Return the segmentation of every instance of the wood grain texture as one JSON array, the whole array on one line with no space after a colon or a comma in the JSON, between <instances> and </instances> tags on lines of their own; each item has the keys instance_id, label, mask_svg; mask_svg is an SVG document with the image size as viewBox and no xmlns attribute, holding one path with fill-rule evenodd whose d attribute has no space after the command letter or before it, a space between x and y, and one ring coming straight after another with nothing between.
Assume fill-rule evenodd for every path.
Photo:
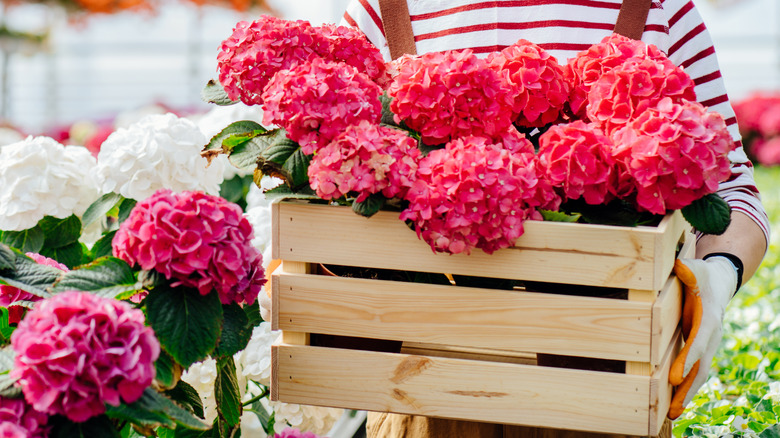
<instances>
[{"instance_id":1,"label":"wood grain texture","mask_svg":"<svg viewBox=\"0 0 780 438\"><path fill-rule=\"evenodd\" d=\"M650 358L651 303L610 299L399 282L285 273L274 277L274 284L280 285L274 294L279 329L294 331L481 348L568 355L648 362Z\"/></svg>"},{"instance_id":2,"label":"wood grain texture","mask_svg":"<svg viewBox=\"0 0 780 438\"><path fill-rule=\"evenodd\" d=\"M334 349L319 347L282 345L275 346L279 370L275 382L278 398L284 402L401 413L469 420L631 435L648 435L648 406L650 378L630 375L445 358Z\"/></svg>"},{"instance_id":3,"label":"wood grain texture","mask_svg":"<svg viewBox=\"0 0 780 438\"><path fill-rule=\"evenodd\" d=\"M648 290L659 290L668 277L676 250L675 245L658 247L668 241L679 241L685 223L678 212L664 219L659 227L626 227L534 221L524 222L525 231L514 247L501 250L489 255L477 249L469 255L462 254L454 255L436 254L398 219L398 213L382 211L370 218L359 217L350 208L287 201L273 204L274 229L273 257L285 260L427 272L445 272L464 275L494 277ZM657 267L656 259L664 260L663 267Z\"/></svg>"}]
</instances>

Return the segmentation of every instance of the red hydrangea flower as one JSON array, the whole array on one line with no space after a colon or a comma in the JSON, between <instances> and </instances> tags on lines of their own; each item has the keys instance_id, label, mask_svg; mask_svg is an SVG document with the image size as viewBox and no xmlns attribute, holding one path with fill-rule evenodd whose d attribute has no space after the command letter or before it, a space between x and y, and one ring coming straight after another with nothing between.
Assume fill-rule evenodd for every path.
<instances>
[{"instance_id":1,"label":"red hydrangea flower","mask_svg":"<svg viewBox=\"0 0 780 438\"><path fill-rule=\"evenodd\" d=\"M273 438L321 438L315 434L311 432L304 432L297 429L291 428L289 427L284 429L281 433L276 433Z\"/></svg>"},{"instance_id":2,"label":"red hydrangea flower","mask_svg":"<svg viewBox=\"0 0 780 438\"><path fill-rule=\"evenodd\" d=\"M287 136L300 144L305 154L312 154L326 145L349 126L367 120L378 124L381 119L382 107L380 100L382 89L366 75L348 64L329 62L318 58L308 63L302 64L290 70L281 72L274 76L263 94L265 104L264 123L280 125L287 130Z\"/></svg>"},{"instance_id":3,"label":"red hydrangea flower","mask_svg":"<svg viewBox=\"0 0 780 438\"><path fill-rule=\"evenodd\" d=\"M502 133L494 137L495 143L499 143L503 145L504 148L515 154L525 154L532 157L536 154L534 144L529 140L525 136L512 126Z\"/></svg>"},{"instance_id":4,"label":"red hydrangea flower","mask_svg":"<svg viewBox=\"0 0 780 438\"><path fill-rule=\"evenodd\" d=\"M11 425L18 429L7 427L7 431L0 432L0 437L17 435L2 435L11 431L18 430L22 438L46 438L48 435L48 415L35 410L23 399L13 399L0 397L0 425L4 426Z\"/></svg>"},{"instance_id":5,"label":"red hydrangea flower","mask_svg":"<svg viewBox=\"0 0 780 438\"><path fill-rule=\"evenodd\" d=\"M514 99L513 111L518 115L515 121L518 125L528 127L541 127L560 119L563 108L568 99L569 87L563 76L563 69L554 57L537 45L523 39L499 52L494 52L488 56L487 61L491 67L502 75L511 88Z\"/></svg>"},{"instance_id":6,"label":"red hydrangea flower","mask_svg":"<svg viewBox=\"0 0 780 438\"><path fill-rule=\"evenodd\" d=\"M591 87L588 97L587 113L590 120L600 124L607 134L612 133L649 108L656 106L661 99L670 98L674 102L695 101L694 83L687 73L667 59L663 60L653 60L649 58L633 58L607 72Z\"/></svg>"},{"instance_id":7,"label":"red hydrangea flower","mask_svg":"<svg viewBox=\"0 0 780 438\"><path fill-rule=\"evenodd\" d=\"M614 195L614 187L616 174L615 161L611 154L613 144L598 127L579 120L571 123L552 126L549 130L540 136L539 145L539 171L552 185L561 189L567 199L576 199L583 197L588 204L596 205L608 202Z\"/></svg>"},{"instance_id":8,"label":"red hydrangea flower","mask_svg":"<svg viewBox=\"0 0 780 438\"><path fill-rule=\"evenodd\" d=\"M261 95L266 85L278 71L289 69L301 63L309 61L319 56L316 52L328 44L325 37L319 33L306 21L290 21L264 15L252 23L244 21L238 22L231 36L222 42L217 59L220 82L231 99L239 99L247 105L263 104Z\"/></svg>"},{"instance_id":9,"label":"red hydrangea flower","mask_svg":"<svg viewBox=\"0 0 780 438\"><path fill-rule=\"evenodd\" d=\"M369 195L381 192L388 198L397 196L403 198L411 185L416 171L420 153L416 140L399 130L362 121L360 124L351 126L313 157L308 170L310 185L322 199L335 199L350 193L357 193L357 202L363 202Z\"/></svg>"},{"instance_id":10,"label":"red hydrangea flower","mask_svg":"<svg viewBox=\"0 0 780 438\"><path fill-rule=\"evenodd\" d=\"M416 180L407 194L408 208L401 213L401 220L413 220L419 237L426 241L434 251L452 253L469 253L474 248L480 248L487 253L512 246L516 240L523 232L523 222L532 215L535 207L549 208L557 199L552 188L536 176L534 159L526 154L513 154L501 144L493 144L490 139L482 137L466 137L449 142L445 148L432 151L420 161Z\"/></svg>"},{"instance_id":11,"label":"red hydrangea flower","mask_svg":"<svg viewBox=\"0 0 780 438\"><path fill-rule=\"evenodd\" d=\"M159 357L160 346L151 328L145 326L143 312L122 301L100 297L86 292L68 291L39 302L20 323L11 337L12 347L17 354L11 376L17 378L26 399L36 411L63 415L76 422L82 422L105 411L105 403L118 407L120 400L129 403L136 401L155 378L155 360Z\"/></svg>"},{"instance_id":12,"label":"red hydrangea flower","mask_svg":"<svg viewBox=\"0 0 780 438\"><path fill-rule=\"evenodd\" d=\"M205 295L216 289L222 303L253 304L265 280L261 253L251 245L253 230L239 206L219 197L197 192L174 193L169 190L162 189L134 207L129 217L120 227L112 243L114 255L132 265L139 265L146 270L156 270L169 279L176 279L174 286L181 284L198 289L201 295Z\"/></svg>"},{"instance_id":13,"label":"red hydrangea flower","mask_svg":"<svg viewBox=\"0 0 780 438\"><path fill-rule=\"evenodd\" d=\"M606 37L598 44L593 45L570 60L564 68L564 75L566 79L572 86L569 101L571 109L578 118L585 119L589 92L591 88L603 75L632 58L642 59L646 58L657 61L665 60L666 56L654 45L648 45L640 41L617 34L613 34Z\"/></svg>"},{"instance_id":14,"label":"red hydrangea flower","mask_svg":"<svg viewBox=\"0 0 780 438\"><path fill-rule=\"evenodd\" d=\"M7 422L0 422L0 438L29 438L29 435L25 429L20 426L13 423Z\"/></svg>"},{"instance_id":15,"label":"red hydrangea flower","mask_svg":"<svg viewBox=\"0 0 780 438\"><path fill-rule=\"evenodd\" d=\"M366 74L373 80L382 87L386 86L390 79L382 54L367 38L359 29L344 26L326 25L316 29L326 38L328 44L323 48L327 49L319 55L325 60L337 62L343 62L356 68L361 72Z\"/></svg>"},{"instance_id":16,"label":"red hydrangea flower","mask_svg":"<svg viewBox=\"0 0 780 438\"><path fill-rule=\"evenodd\" d=\"M655 108L651 108L614 134L612 139L616 145L613 154L621 167L630 175L636 186L637 209L663 215L668 210L681 209L700 197L716 191L719 183L730 176L730 162L727 154L735 148L722 115L708 111L697 102L674 103L670 98L665 98Z\"/></svg>"},{"instance_id":17,"label":"red hydrangea flower","mask_svg":"<svg viewBox=\"0 0 780 438\"><path fill-rule=\"evenodd\" d=\"M757 162L765 166L772 166L780 164L780 137L774 137L768 140L759 139L753 142L752 147L752 152L755 157Z\"/></svg>"},{"instance_id":18,"label":"red hydrangea flower","mask_svg":"<svg viewBox=\"0 0 780 438\"><path fill-rule=\"evenodd\" d=\"M733 107L739 122L740 131L746 136L750 134L750 131L756 131L765 136L770 136L780 132L780 122L778 122L780 110L780 93L774 92L764 92L762 93L755 93L738 102L734 103Z\"/></svg>"},{"instance_id":19,"label":"red hydrangea flower","mask_svg":"<svg viewBox=\"0 0 780 438\"><path fill-rule=\"evenodd\" d=\"M11 304L18 301L28 301L35 302L41 300L41 297L32 294L12 286L4 285L0 285L0 306L6 307L9 312L9 324L16 324L21 320L27 310L25 307ZM37 263L49 266L68 272L69 270L67 266L47 257L34 253L28 252L26 255L31 258Z\"/></svg>"},{"instance_id":20,"label":"red hydrangea flower","mask_svg":"<svg viewBox=\"0 0 780 438\"><path fill-rule=\"evenodd\" d=\"M397 122L403 121L408 127L421 134L423 142L430 145L443 144L455 138L473 135L493 137L505 131L512 123L514 101L510 87L497 72L491 69L485 60L477 58L471 50L428 53L420 56L402 58L392 66L399 69L387 91L392 100L390 108Z\"/></svg>"}]
</instances>

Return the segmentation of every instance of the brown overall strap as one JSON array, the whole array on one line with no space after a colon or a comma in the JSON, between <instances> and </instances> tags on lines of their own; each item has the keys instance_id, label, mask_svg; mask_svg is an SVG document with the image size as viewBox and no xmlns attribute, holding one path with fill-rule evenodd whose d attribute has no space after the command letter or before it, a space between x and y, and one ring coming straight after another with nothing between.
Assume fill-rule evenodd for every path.
<instances>
[{"instance_id":1,"label":"brown overall strap","mask_svg":"<svg viewBox=\"0 0 780 438\"><path fill-rule=\"evenodd\" d=\"M405 54L416 54L416 47L410 17L406 0L379 0L380 12L385 35L390 51L392 59L396 59Z\"/></svg>"},{"instance_id":2,"label":"brown overall strap","mask_svg":"<svg viewBox=\"0 0 780 438\"><path fill-rule=\"evenodd\" d=\"M614 32L636 40L640 40L644 31L648 14L653 0L623 0L622 4L615 27Z\"/></svg>"}]
</instances>

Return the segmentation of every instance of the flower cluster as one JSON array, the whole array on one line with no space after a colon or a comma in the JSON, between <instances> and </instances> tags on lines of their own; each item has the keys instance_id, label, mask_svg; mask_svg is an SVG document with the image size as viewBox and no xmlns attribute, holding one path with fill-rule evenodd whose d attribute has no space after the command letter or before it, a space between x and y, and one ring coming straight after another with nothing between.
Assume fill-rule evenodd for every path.
<instances>
[{"instance_id":1,"label":"flower cluster","mask_svg":"<svg viewBox=\"0 0 780 438\"><path fill-rule=\"evenodd\" d=\"M370 194L381 193L388 198L404 196L413 182L420 153L415 140L402 131L364 121L359 124L347 127L345 131L315 155L308 170L310 185L322 199L336 199L350 193L358 193L356 202L363 202Z\"/></svg>"},{"instance_id":2,"label":"flower cluster","mask_svg":"<svg viewBox=\"0 0 780 438\"><path fill-rule=\"evenodd\" d=\"M390 79L384 60L380 52L371 44L363 33L357 29L343 26L325 25L320 28L321 34L329 41L321 55L326 60L345 63L354 67L367 75L380 86L385 86Z\"/></svg>"},{"instance_id":3,"label":"flower cluster","mask_svg":"<svg viewBox=\"0 0 780 438\"><path fill-rule=\"evenodd\" d=\"M554 208L558 200L551 187L536 176L535 161L530 155L510 153L501 143L494 144L486 137L467 137L453 140L443 149L434 150L420 161L417 178L407 195L409 207L401 213L401 220L410 220L415 224L418 235L430 245L434 251L453 253L469 253L474 248L480 248L488 253L511 246L523 232L523 221L535 215L535 207Z\"/></svg>"},{"instance_id":4,"label":"flower cluster","mask_svg":"<svg viewBox=\"0 0 780 438\"><path fill-rule=\"evenodd\" d=\"M675 103L669 98L664 98L656 107L650 108L622 129L616 132L613 137L615 143L614 156L624 170L635 182L637 207L641 210L663 215L667 210L681 209L695 200L718 189L718 184L730 175L730 164L727 155L735 147L723 117L716 113L707 112L705 107L695 102Z\"/></svg>"},{"instance_id":5,"label":"flower cluster","mask_svg":"<svg viewBox=\"0 0 780 438\"><path fill-rule=\"evenodd\" d=\"M8 436L12 437L33 438L46 438L48 435L48 415L35 410L23 399L13 399L0 397L0 425L6 428L0 430L0 437Z\"/></svg>"},{"instance_id":6,"label":"flower cluster","mask_svg":"<svg viewBox=\"0 0 780 438\"><path fill-rule=\"evenodd\" d=\"M300 144L304 153L311 154L324 147L349 126L365 120L379 124L382 109L380 99L382 89L366 75L353 67L343 63L329 62L318 57L309 63L301 64L290 70L277 74L268 84L263 94L265 105L264 124L277 124L287 129L287 136Z\"/></svg>"},{"instance_id":7,"label":"flower cluster","mask_svg":"<svg viewBox=\"0 0 780 438\"><path fill-rule=\"evenodd\" d=\"M98 164L95 172L99 187L104 193L115 192L127 198L139 200L147 198L159 189L164 188L179 192L187 190L202 190L211 194L218 194L223 178L222 162L216 161L210 165L208 161L200 155L202 147L209 142L196 125L190 120L169 113L162 115L149 115L127 128L121 128L111 134L103 144L97 158Z\"/></svg>"},{"instance_id":8,"label":"flower cluster","mask_svg":"<svg viewBox=\"0 0 780 438\"><path fill-rule=\"evenodd\" d=\"M746 152L759 163L763 165L775 165L780 164L780 93L755 93L734 104L734 108L739 124L739 128L742 135Z\"/></svg>"},{"instance_id":9,"label":"flower cluster","mask_svg":"<svg viewBox=\"0 0 780 438\"><path fill-rule=\"evenodd\" d=\"M18 379L26 400L35 410L46 413L63 415L76 422L82 422L105 411L105 403L118 407L120 400L130 403L138 399L155 377L155 362L160 352L160 346L151 329L145 326L143 312L121 301L101 297L88 293L70 291L40 302L27 314L11 337L12 347L17 354L11 376Z\"/></svg>"},{"instance_id":10,"label":"flower cluster","mask_svg":"<svg viewBox=\"0 0 780 438\"><path fill-rule=\"evenodd\" d=\"M216 289L222 303L253 304L265 280L261 253L251 245L253 236L252 227L244 217L241 208L219 197L197 192L185 192L176 194L168 190L160 190L134 207L129 217L120 227L112 243L114 255L132 265L139 265L146 270L156 270L169 279L173 278L185 286L197 288L201 294L205 295Z\"/></svg>"},{"instance_id":11,"label":"flower cluster","mask_svg":"<svg viewBox=\"0 0 780 438\"><path fill-rule=\"evenodd\" d=\"M460 137L475 135L492 137L505 132L512 122L512 113L515 103L511 90L498 72L490 68L485 60L480 59L470 50L429 53L420 56L403 58L396 63L397 73L387 90L388 96L393 99L390 108L394 114L396 122L403 122L411 129L420 133L423 142L430 145L438 145Z\"/></svg>"},{"instance_id":12,"label":"flower cluster","mask_svg":"<svg viewBox=\"0 0 780 438\"><path fill-rule=\"evenodd\" d=\"M22 318L26 311L25 307L18 305L10 305L16 302L23 301L35 302L41 300L41 297L32 294L15 287L6 285L0 285L0 306L6 307L9 313L8 324L17 324ZM68 267L50 258L34 253L29 253L25 254L37 263L53 267L61 270L65 272L69 271Z\"/></svg>"},{"instance_id":13,"label":"flower cluster","mask_svg":"<svg viewBox=\"0 0 780 438\"><path fill-rule=\"evenodd\" d=\"M99 196L97 188L92 177L96 164L94 158L87 149L79 146L64 146L49 137L28 137L23 141L8 145L0 149L0 224L0 230L13 231L25 230L33 227L46 216L66 218L74 214L81 217L89 205Z\"/></svg>"},{"instance_id":14,"label":"flower cluster","mask_svg":"<svg viewBox=\"0 0 780 438\"><path fill-rule=\"evenodd\" d=\"M488 56L487 61L491 67L502 75L510 88L514 99L513 111L518 115L515 121L518 125L526 127L541 127L561 119L564 106L568 99L569 85L564 79L563 69L554 57L537 45L525 40L521 40L499 52L492 53Z\"/></svg>"},{"instance_id":15,"label":"flower cluster","mask_svg":"<svg viewBox=\"0 0 780 438\"><path fill-rule=\"evenodd\" d=\"M613 144L597 126L580 121L576 121L572 123L553 126L540 137L539 156L539 171L554 186L561 188L565 198L576 199L583 197L586 203L594 205L608 202L615 194L616 172L615 161L612 156Z\"/></svg>"}]
</instances>

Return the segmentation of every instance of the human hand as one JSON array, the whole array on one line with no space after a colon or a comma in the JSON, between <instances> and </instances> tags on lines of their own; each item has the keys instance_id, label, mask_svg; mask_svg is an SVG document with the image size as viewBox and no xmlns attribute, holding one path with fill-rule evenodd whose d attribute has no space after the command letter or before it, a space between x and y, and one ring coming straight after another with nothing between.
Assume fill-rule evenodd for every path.
<instances>
[{"instance_id":1,"label":"human hand","mask_svg":"<svg viewBox=\"0 0 780 438\"><path fill-rule=\"evenodd\" d=\"M697 391L707 379L710 365L722 338L722 323L726 307L737 286L737 274L731 262L727 258L715 256L706 260L690 259L679 259L675 261L674 272L683 283L684 291L684 302L682 324L685 345L674 361L670 370L669 382L676 387L668 415L671 420L680 416Z\"/></svg>"}]
</instances>

